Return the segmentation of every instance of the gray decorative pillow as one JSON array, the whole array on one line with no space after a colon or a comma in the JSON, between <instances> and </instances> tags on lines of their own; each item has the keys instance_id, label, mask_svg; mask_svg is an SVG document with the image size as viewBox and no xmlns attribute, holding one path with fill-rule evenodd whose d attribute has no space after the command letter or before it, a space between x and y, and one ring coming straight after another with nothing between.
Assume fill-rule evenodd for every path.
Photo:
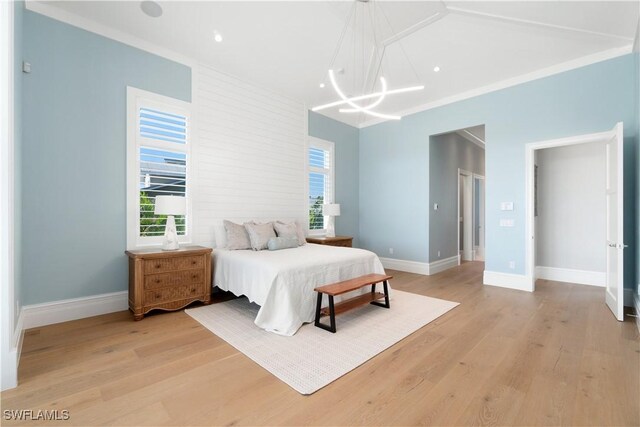
<instances>
[{"instance_id":1,"label":"gray decorative pillow","mask_svg":"<svg viewBox=\"0 0 640 427\"><path fill-rule=\"evenodd\" d=\"M300 223L296 221L297 222L286 223L282 221L278 221L273 225L279 237L291 237L296 236L298 240L298 244L301 246L306 244L306 240L305 233Z\"/></svg>"},{"instance_id":2,"label":"gray decorative pillow","mask_svg":"<svg viewBox=\"0 0 640 427\"><path fill-rule=\"evenodd\" d=\"M223 222L226 233L226 245L227 249L234 250L251 249L251 243L246 229L244 225L236 224L230 221L224 220Z\"/></svg>"},{"instance_id":3,"label":"gray decorative pillow","mask_svg":"<svg viewBox=\"0 0 640 427\"><path fill-rule=\"evenodd\" d=\"M273 237L269 239L267 247L271 251L278 250L290 248L295 248L299 246L297 235L292 237Z\"/></svg>"},{"instance_id":4,"label":"gray decorative pillow","mask_svg":"<svg viewBox=\"0 0 640 427\"><path fill-rule=\"evenodd\" d=\"M298 241L298 236L297 227L295 223L286 223L278 221L278 222L274 223L274 228L278 237L289 238L294 238Z\"/></svg>"},{"instance_id":5,"label":"gray decorative pillow","mask_svg":"<svg viewBox=\"0 0 640 427\"><path fill-rule=\"evenodd\" d=\"M273 223L269 222L264 224L248 223L244 224L246 230L249 236L249 239L251 243L251 248L254 250L263 250L268 248L268 243L269 239L276 236L275 229L274 231Z\"/></svg>"}]
</instances>

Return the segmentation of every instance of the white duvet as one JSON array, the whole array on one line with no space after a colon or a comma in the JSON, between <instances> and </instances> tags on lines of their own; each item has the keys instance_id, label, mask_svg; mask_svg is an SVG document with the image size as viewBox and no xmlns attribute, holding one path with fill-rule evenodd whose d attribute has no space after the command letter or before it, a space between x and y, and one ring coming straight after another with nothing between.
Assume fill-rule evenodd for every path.
<instances>
[{"instance_id":1,"label":"white duvet","mask_svg":"<svg viewBox=\"0 0 640 427\"><path fill-rule=\"evenodd\" d=\"M214 285L239 296L244 295L261 307L254 322L261 328L278 334L292 336L303 323L314 321L316 298L315 287L349 279L371 273L384 273L384 269L376 254L366 250L313 244L306 244L297 248L274 251L230 250L218 249L214 250ZM368 292L368 288L353 294ZM326 296L322 305L327 305ZM344 298L352 296L347 294Z\"/></svg>"}]
</instances>

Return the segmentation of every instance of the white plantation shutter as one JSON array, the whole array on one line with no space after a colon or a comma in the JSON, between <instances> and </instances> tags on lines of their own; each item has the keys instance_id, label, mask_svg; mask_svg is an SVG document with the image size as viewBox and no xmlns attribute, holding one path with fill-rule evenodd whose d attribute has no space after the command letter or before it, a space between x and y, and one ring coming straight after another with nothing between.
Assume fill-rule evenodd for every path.
<instances>
[{"instance_id":1,"label":"white plantation shutter","mask_svg":"<svg viewBox=\"0 0 640 427\"><path fill-rule=\"evenodd\" d=\"M128 247L159 244L164 234L166 217L154 215L155 198L160 195L173 195L187 198L187 215L175 217L180 242L188 240L190 225L190 180L189 165L190 159L189 104L132 88L128 88L128 125L129 129L128 142L128 186L132 186L128 192L128 212L136 217L128 220Z\"/></svg>"},{"instance_id":2,"label":"white plantation shutter","mask_svg":"<svg viewBox=\"0 0 640 427\"><path fill-rule=\"evenodd\" d=\"M334 203L334 152L333 143L313 138L312 138L309 145L308 154L308 195L309 217L309 228L311 234L316 234L324 232L326 223L325 218L322 212L322 205L325 203Z\"/></svg>"}]
</instances>

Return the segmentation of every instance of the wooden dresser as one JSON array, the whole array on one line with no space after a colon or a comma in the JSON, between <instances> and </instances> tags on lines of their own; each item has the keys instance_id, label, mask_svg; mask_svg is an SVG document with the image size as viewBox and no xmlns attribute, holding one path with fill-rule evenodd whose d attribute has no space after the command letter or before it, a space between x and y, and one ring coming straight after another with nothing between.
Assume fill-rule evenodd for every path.
<instances>
[{"instance_id":1,"label":"wooden dresser","mask_svg":"<svg viewBox=\"0 0 640 427\"><path fill-rule=\"evenodd\" d=\"M309 243L319 244L326 245L348 247L352 247L352 243L353 237L343 236L328 237L324 236L319 236L317 237L307 237L306 240Z\"/></svg>"},{"instance_id":2,"label":"wooden dresser","mask_svg":"<svg viewBox=\"0 0 640 427\"><path fill-rule=\"evenodd\" d=\"M171 311L180 309L195 301L201 301L208 305L211 301L212 260L211 256L212 249L199 246L186 246L174 251L164 251L157 249L134 250L125 252L129 257L129 308L133 312L135 320L141 320L150 310L157 309Z\"/></svg>"}]
</instances>

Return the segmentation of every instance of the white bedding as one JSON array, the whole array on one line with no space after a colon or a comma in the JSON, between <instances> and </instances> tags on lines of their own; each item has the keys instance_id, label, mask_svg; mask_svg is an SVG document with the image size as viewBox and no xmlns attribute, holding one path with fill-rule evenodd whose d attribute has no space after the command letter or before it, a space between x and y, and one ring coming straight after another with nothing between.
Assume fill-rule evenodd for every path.
<instances>
[{"instance_id":1,"label":"white bedding","mask_svg":"<svg viewBox=\"0 0 640 427\"><path fill-rule=\"evenodd\" d=\"M315 287L349 279L371 273L384 273L384 269L376 254L366 250L313 244L306 244L297 248L274 251L230 250L218 249L214 250L214 285L239 296L244 295L261 307L254 322L261 328L278 334L292 336L302 324L314 320L316 298ZM368 292L367 288L356 293ZM346 299L353 295L345 295ZM326 298L323 305L327 304Z\"/></svg>"}]
</instances>

